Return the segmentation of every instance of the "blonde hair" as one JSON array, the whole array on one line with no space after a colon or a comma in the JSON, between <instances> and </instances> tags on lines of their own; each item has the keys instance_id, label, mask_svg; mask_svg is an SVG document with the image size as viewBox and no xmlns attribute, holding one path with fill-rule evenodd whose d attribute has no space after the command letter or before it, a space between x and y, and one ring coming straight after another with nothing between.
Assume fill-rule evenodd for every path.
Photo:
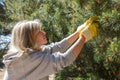
<instances>
[{"instance_id":1,"label":"blonde hair","mask_svg":"<svg viewBox=\"0 0 120 80\"><path fill-rule=\"evenodd\" d=\"M41 23L37 21L21 21L23 22L18 22L14 27L12 31L12 35L11 40L10 47L8 51L8 53L15 52L23 52L29 49L33 49L33 48L36 43L35 42L36 38L36 34L38 33L41 28Z\"/></svg>"}]
</instances>

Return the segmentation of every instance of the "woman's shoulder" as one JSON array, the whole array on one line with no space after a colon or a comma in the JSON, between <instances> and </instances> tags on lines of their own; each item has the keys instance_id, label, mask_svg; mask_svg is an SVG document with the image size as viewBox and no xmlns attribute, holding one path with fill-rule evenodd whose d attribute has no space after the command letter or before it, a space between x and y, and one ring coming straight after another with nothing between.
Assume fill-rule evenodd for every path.
<instances>
[{"instance_id":1,"label":"woman's shoulder","mask_svg":"<svg viewBox=\"0 0 120 80\"><path fill-rule=\"evenodd\" d=\"M12 53L8 53L3 56L4 61L5 60L9 60L13 58L19 57L23 54L18 52L14 52Z\"/></svg>"}]
</instances>

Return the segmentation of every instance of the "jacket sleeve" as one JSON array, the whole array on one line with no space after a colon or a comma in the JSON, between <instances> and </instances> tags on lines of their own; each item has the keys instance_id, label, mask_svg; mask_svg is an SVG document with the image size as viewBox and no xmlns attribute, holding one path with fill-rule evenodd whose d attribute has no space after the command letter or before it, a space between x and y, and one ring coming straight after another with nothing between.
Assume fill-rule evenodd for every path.
<instances>
[{"instance_id":1,"label":"jacket sleeve","mask_svg":"<svg viewBox=\"0 0 120 80\"><path fill-rule=\"evenodd\" d=\"M70 46L71 45L67 42L66 38L64 39L59 42L52 43L49 45L44 45L42 48L43 52L48 53L53 53L58 52L58 51L62 53L66 51Z\"/></svg>"}]
</instances>

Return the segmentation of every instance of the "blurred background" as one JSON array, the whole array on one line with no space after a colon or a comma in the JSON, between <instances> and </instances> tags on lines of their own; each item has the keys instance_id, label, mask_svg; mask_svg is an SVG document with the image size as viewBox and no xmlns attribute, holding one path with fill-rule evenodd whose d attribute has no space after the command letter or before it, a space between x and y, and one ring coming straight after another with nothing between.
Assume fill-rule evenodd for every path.
<instances>
[{"instance_id":1,"label":"blurred background","mask_svg":"<svg viewBox=\"0 0 120 80\"><path fill-rule=\"evenodd\" d=\"M3 70L4 69L4 65L2 63L2 57L6 52L8 49L8 47L10 40L11 33L12 29L16 22L23 20L36 20L34 19L40 20L43 24L43 30L46 31L48 40L48 44L52 42L60 41L62 39L75 31L79 25L83 24L87 19L93 15L95 15L99 17L99 22L100 24L97 37L96 36L93 40L86 43L82 51L76 61L71 65L60 72L60 73L56 74L55 80L120 80L120 0L0 0L0 66Z\"/></svg>"}]
</instances>

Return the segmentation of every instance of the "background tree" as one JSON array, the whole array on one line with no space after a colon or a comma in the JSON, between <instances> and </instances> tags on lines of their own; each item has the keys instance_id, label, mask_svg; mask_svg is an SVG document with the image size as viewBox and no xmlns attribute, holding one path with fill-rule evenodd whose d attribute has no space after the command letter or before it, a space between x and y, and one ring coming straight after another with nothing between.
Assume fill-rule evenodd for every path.
<instances>
[{"instance_id":1,"label":"background tree","mask_svg":"<svg viewBox=\"0 0 120 80\"><path fill-rule=\"evenodd\" d=\"M88 79L95 80L102 80L100 79L107 80L115 80L120 79L120 46L119 48L120 42L120 33L119 35L120 29L120 1L118 0L6 0L5 2L6 6L5 13L7 17L0 19L2 23L0 23L0 25L2 25L3 32L8 32L9 34L11 30L14 23L18 22L18 21L27 19L29 20L40 19L43 24L43 28L47 33L48 41L49 43L61 40L62 39L70 34L76 30L77 26L81 25L84 22L92 15L97 15L99 18L100 25L98 33L98 36L92 41L88 41L90 42L86 43L81 53L75 62L71 66L67 67L63 70L56 76L56 80L90 80Z\"/></svg>"}]
</instances>

